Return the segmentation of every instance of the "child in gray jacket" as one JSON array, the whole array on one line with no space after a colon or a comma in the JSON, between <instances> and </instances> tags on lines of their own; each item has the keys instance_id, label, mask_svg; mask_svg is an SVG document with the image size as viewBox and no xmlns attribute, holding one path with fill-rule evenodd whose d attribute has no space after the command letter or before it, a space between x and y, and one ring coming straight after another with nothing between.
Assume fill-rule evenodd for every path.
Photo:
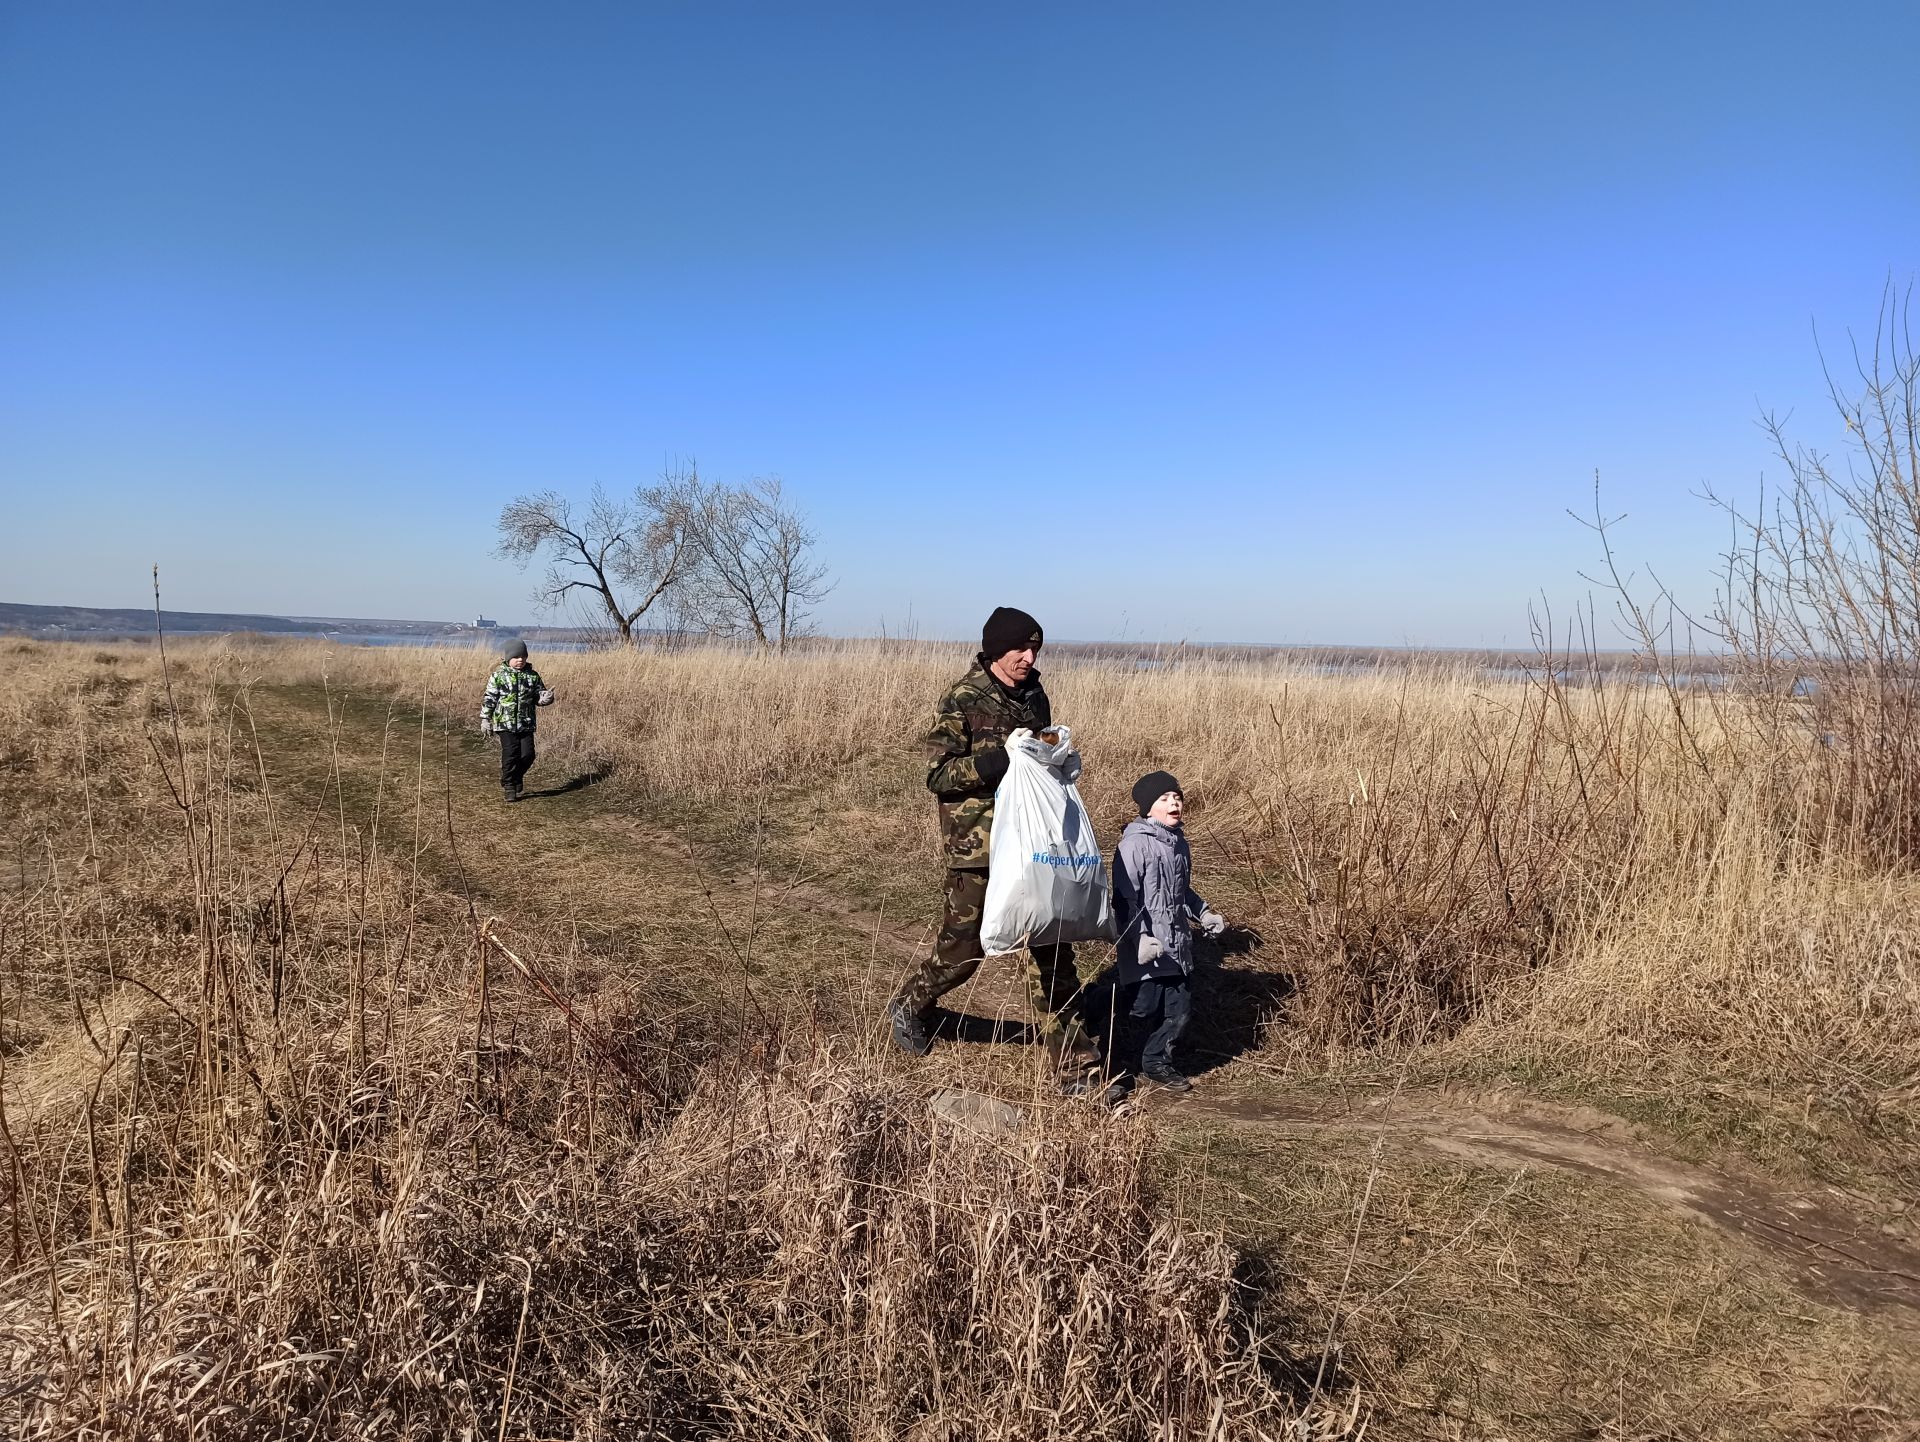
<instances>
[{"instance_id":1,"label":"child in gray jacket","mask_svg":"<svg viewBox=\"0 0 1920 1442\"><path fill-rule=\"evenodd\" d=\"M1172 1049L1190 1018L1194 926L1217 938L1226 928L1226 921L1191 888L1191 850L1182 829L1184 797L1178 780L1166 771L1155 771L1137 781L1131 791L1141 818L1128 824L1115 851L1113 871L1119 990L1115 1019L1129 1035L1129 1044L1115 1048L1125 1060L1137 1063L1139 1075L1157 1085L1180 1093L1191 1089L1191 1083L1173 1066Z\"/></svg>"}]
</instances>

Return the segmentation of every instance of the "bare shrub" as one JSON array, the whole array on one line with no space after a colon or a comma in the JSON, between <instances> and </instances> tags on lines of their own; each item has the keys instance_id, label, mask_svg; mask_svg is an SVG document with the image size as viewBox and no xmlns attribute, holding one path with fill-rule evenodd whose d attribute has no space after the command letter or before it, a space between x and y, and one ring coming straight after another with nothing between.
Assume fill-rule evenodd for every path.
<instances>
[{"instance_id":1,"label":"bare shrub","mask_svg":"<svg viewBox=\"0 0 1920 1442\"><path fill-rule=\"evenodd\" d=\"M1853 339L1849 380L1827 372L1828 399L1844 428L1837 455L1792 441L1784 417L1768 414L1763 423L1787 472L1782 492L1748 512L1730 498L1715 496L1737 527L1716 623L1740 663L1739 677L1765 742L1787 744L1821 775L1824 805L1811 824L1834 839L1889 857L1920 857L1920 356L1909 330L1911 295L1888 286L1870 342Z\"/></svg>"},{"instance_id":2,"label":"bare shrub","mask_svg":"<svg viewBox=\"0 0 1920 1442\"><path fill-rule=\"evenodd\" d=\"M1440 1038L1473 1018L1494 989L1544 959L1572 848L1582 839L1585 819L1562 790L1545 784L1541 741L1550 713L1540 694L1517 690L1502 709L1467 713L1455 737L1414 733L1404 700L1392 712L1381 750L1355 769L1344 797L1308 790L1290 775L1277 778L1265 816L1270 851L1282 857L1302 903L1281 937L1302 961L1293 1015L1302 1042L1323 1046L1413 1043ZM1273 724L1284 732L1289 718L1276 707Z\"/></svg>"}]
</instances>

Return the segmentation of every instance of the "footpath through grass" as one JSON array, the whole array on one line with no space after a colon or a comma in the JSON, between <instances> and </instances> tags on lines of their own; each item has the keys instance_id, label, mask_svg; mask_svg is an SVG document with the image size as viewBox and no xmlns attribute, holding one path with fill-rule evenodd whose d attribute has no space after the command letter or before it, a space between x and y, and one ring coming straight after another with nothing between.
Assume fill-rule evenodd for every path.
<instances>
[{"instance_id":1,"label":"footpath through grass","mask_svg":"<svg viewBox=\"0 0 1920 1442\"><path fill-rule=\"evenodd\" d=\"M251 713L279 784L299 797L310 816L348 830L398 832L424 878L545 952L585 945L618 969L697 981L702 1000L716 1003L741 984L844 995L849 947L844 931L803 907L781 905L776 882L751 878L751 860L719 850L693 835L661 831L620 801L621 786L605 772L543 758L529 776L527 798L511 805L501 798L495 743L387 699L305 685L256 685L249 690Z\"/></svg>"},{"instance_id":2,"label":"footpath through grass","mask_svg":"<svg viewBox=\"0 0 1920 1442\"><path fill-rule=\"evenodd\" d=\"M1811 1301L1794 1290L1792 1268L1776 1256L1616 1181L1554 1164L1397 1145L1364 1125L1290 1131L1218 1111L1153 1104L1167 1204L1241 1244L1299 1325L1288 1344L1329 1383L1354 1383L1383 1404L1374 1436L1878 1437L1920 1414L1909 1318ZM590 952L602 966L670 977L687 1007L760 1006L812 1016L838 1044L884 1055L877 1007L926 931L923 918L888 919L873 896L846 895L780 845L758 844L737 817L675 828L617 777L543 760L524 803L501 802L491 744L374 696L330 696L318 686L254 686L251 705L271 772L311 817L345 829L404 828L423 876L551 957ZM1034 1050L1015 1045L948 1046L923 1063L890 1062L933 1085L963 1085L1043 1106ZM963 1010L1017 1015L1020 1003L1007 969L989 966ZM1326 1100L1323 1087L1290 1093L1265 1086L1265 1101Z\"/></svg>"}]
</instances>

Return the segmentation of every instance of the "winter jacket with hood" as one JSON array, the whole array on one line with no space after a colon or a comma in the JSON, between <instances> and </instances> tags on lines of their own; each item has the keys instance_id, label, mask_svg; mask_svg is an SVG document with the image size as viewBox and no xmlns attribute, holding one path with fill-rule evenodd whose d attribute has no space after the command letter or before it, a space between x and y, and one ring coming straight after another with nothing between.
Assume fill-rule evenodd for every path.
<instances>
[{"instance_id":1,"label":"winter jacket with hood","mask_svg":"<svg viewBox=\"0 0 1920 1442\"><path fill-rule=\"evenodd\" d=\"M1191 973L1195 946L1190 922L1206 908L1191 886L1191 850L1183 831L1143 817L1128 824L1114 853L1113 892L1118 938L1119 981L1126 986L1151 978L1173 978ZM1138 960L1139 939L1149 933L1161 944L1162 955L1142 965Z\"/></svg>"}]
</instances>

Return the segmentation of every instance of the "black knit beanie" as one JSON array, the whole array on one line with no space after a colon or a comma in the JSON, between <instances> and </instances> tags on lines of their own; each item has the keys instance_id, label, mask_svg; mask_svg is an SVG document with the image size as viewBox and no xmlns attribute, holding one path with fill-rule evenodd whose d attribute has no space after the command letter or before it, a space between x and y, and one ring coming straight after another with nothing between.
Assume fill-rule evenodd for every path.
<instances>
[{"instance_id":1,"label":"black knit beanie","mask_svg":"<svg viewBox=\"0 0 1920 1442\"><path fill-rule=\"evenodd\" d=\"M1132 787L1131 794L1141 816L1146 816L1160 797L1169 792L1185 794L1177 778L1165 771L1155 771L1140 778Z\"/></svg>"},{"instance_id":2,"label":"black knit beanie","mask_svg":"<svg viewBox=\"0 0 1920 1442\"><path fill-rule=\"evenodd\" d=\"M1043 629L1035 618L1020 609L1002 606L995 609L983 627L981 649L989 662L995 661L1009 652L1024 649L1030 645L1037 650L1044 641Z\"/></svg>"},{"instance_id":3,"label":"black knit beanie","mask_svg":"<svg viewBox=\"0 0 1920 1442\"><path fill-rule=\"evenodd\" d=\"M528 658L528 649L524 640L514 640L506 645L503 655L503 659L511 659L517 657L523 659Z\"/></svg>"}]
</instances>

